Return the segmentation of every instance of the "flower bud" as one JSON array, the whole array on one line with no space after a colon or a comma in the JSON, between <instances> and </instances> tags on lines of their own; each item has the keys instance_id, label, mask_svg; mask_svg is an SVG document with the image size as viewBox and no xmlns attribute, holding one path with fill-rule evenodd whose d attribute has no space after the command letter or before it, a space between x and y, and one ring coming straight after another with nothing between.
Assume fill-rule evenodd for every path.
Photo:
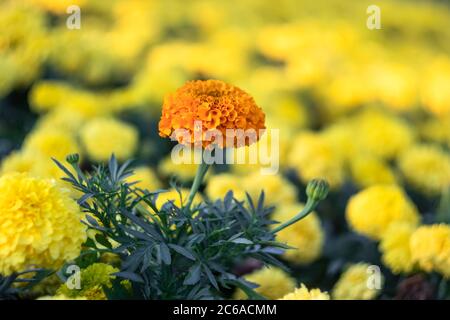
<instances>
[{"instance_id":1,"label":"flower bud","mask_svg":"<svg viewBox=\"0 0 450 320\"><path fill-rule=\"evenodd\" d=\"M79 162L79 158L80 160L79 154L75 153L76 154L71 154L66 157L66 161L71 164L77 164Z\"/></svg>"},{"instance_id":2,"label":"flower bud","mask_svg":"<svg viewBox=\"0 0 450 320\"><path fill-rule=\"evenodd\" d=\"M314 201L320 201L325 199L328 194L329 189L329 185L327 181L322 179L312 179L308 184L306 189L306 193L309 199L313 200Z\"/></svg>"}]
</instances>

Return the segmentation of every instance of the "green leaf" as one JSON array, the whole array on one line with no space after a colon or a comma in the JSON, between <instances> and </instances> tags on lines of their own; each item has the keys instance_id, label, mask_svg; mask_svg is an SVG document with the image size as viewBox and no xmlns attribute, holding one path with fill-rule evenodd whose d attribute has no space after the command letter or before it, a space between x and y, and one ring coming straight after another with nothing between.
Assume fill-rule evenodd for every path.
<instances>
[{"instance_id":1,"label":"green leaf","mask_svg":"<svg viewBox=\"0 0 450 320\"><path fill-rule=\"evenodd\" d=\"M201 277L201 265L200 263L196 263L190 268L186 277L184 280L183 284L186 285L194 285L200 281Z\"/></svg>"},{"instance_id":2,"label":"green leaf","mask_svg":"<svg viewBox=\"0 0 450 320\"><path fill-rule=\"evenodd\" d=\"M249 245L253 244L253 242L245 238L239 238L235 239L231 241L232 243L241 244L245 244Z\"/></svg>"},{"instance_id":3,"label":"green leaf","mask_svg":"<svg viewBox=\"0 0 450 320\"><path fill-rule=\"evenodd\" d=\"M163 262L167 265L170 265L171 263L171 256L169 248L165 243L161 243L159 246L160 250L161 258Z\"/></svg>"},{"instance_id":4,"label":"green leaf","mask_svg":"<svg viewBox=\"0 0 450 320\"><path fill-rule=\"evenodd\" d=\"M173 244L169 244L168 246L178 253L191 260L195 261L196 259L192 253L188 250L185 248L184 248L181 246Z\"/></svg>"}]
</instances>

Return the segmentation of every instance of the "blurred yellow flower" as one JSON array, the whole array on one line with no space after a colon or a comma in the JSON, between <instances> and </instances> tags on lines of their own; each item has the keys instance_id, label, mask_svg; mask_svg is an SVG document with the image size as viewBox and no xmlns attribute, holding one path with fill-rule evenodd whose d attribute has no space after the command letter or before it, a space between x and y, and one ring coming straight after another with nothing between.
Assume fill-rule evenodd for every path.
<instances>
[{"instance_id":1,"label":"blurred yellow flower","mask_svg":"<svg viewBox=\"0 0 450 320\"><path fill-rule=\"evenodd\" d=\"M379 246L382 256L382 260L385 265L389 267L394 274L409 273L414 269L415 264L412 260L412 254L410 248L410 240L411 236L415 230L416 226L401 222L399 223L393 223L384 234Z\"/></svg>"},{"instance_id":2,"label":"blurred yellow flower","mask_svg":"<svg viewBox=\"0 0 450 320\"><path fill-rule=\"evenodd\" d=\"M354 133L354 138L357 144L358 148L379 157L389 159L393 158L412 145L415 138L414 132L410 126L399 117L393 116L378 110L370 109L357 115L353 120L356 124Z\"/></svg>"},{"instance_id":3,"label":"blurred yellow flower","mask_svg":"<svg viewBox=\"0 0 450 320\"><path fill-rule=\"evenodd\" d=\"M418 228L412 235L410 241L410 248L413 261L418 263L419 267L428 272L435 271L443 274L446 278L450 278L450 226L446 224L436 224L434 225L425 225Z\"/></svg>"},{"instance_id":4,"label":"blurred yellow flower","mask_svg":"<svg viewBox=\"0 0 450 320\"><path fill-rule=\"evenodd\" d=\"M113 118L98 118L90 121L81 128L80 135L81 141L88 156L93 160L98 162L107 161L113 153L114 153L118 160L124 160L133 156L138 144L138 131L131 125Z\"/></svg>"},{"instance_id":5,"label":"blurred yellow flower","mask_svg":"<svg viewBox=\"0 0 450 320\"><path fill-rule=\"evenodd\" d=\"M292 292L288 294L287 294L280 299L278 300L330 300L330 296L327 292L323 292L319 289L314 289L308 290L308 289L303 283L299 288L297 288Z\"/></svg>"},{"instance_id":6,"label":"blurred yellow flower","mask_svg":"<svg viewBox=\"0 0 450 320\"><path fill-rule=\"evenodd\" d=\"M298 222L278 232L276 236L277 241L284 243L294 248L285 251L282 257L295 264L307 264L312 262L318 258L321 254L324 241L324 233L321 227L320 221L317 215L313 212ZM279 203L275 211L272 216L272 219L281 223L285 222L292 218L304 208L304 204L291 204Z\"/></svg>"},{"instance_id":7,"label":"blurred yellow flower","mask_svg":"<svg viewBox=\"0 0 450 320\"><path fill-rule=\"evenodd\" d=\"M262 267L264 268L255 271L248 275L244 276L245 280L259 285L259 287L254 290L259 294L269 299L278 299L283 297L287 294L295 290L296 286L295 280L289 276L286 272L278 268L274 267ZM238 289L233 295L233 299L240 299L238 300L246 299L246 294L242 290Z\"/></svg>"},{"instance_id":8,"label":"blurred yellow flower","mask_svg":"<svg viewBox=\"0 0 450 320\"><path fill-rule=\"evenodd\" d=\"M350 266L339 278L332 291L332 298L336 300L373 300L379 293L381 288L371 288L369 285L370 276L369 269L370 265L365 263L359 263ZM381 279L380 284L381 286L384 278L380 275Z\"/></svg>"},{"instance_id":9,"label":"blurred yellow flower","mask_svg":"<svg viewBox=\"0 0 450 320\"><path fill-rule=\"evenodd\" d=\"M446 152L440 147L433 145L421 144L423 145L416 145L403 152L398 161L398 165L406 181L419 190L430 195L440 195L444 189L450 187L450 154Z\"/></svg>"},{"instance_id":10,"label":"blurred yellow flower","mask_svg":"<svg viewBox=\"0 0 450 320\"><path fill-rule=\"evenodd\" d=\"M374 156L362 154L359 154L350 160L350 170L353 180L358 186L363 188L368 187L375 184L392 184L396 183L396 178L393 172L386 162Z\"/></svg>"},{"instance_id":11,"label":"blurred yellow flower","mask_svg":"<svg viewBox=\"0 0 450 320\"><path fill-rule=\"evenodd\" d=\"M447 57L438 57L430 63L422 79L423 80L422 87L422 100L426 109L437 116L448 116L450 113L450 90L448 89L450 86L450 59Z\"/></svg>"},{"instance_id":12,"label":"blurred yellow flower","mask_svg":"<svg viewBox=\"0 0 450 320\"><path fill-rule=\"evenodd\" d=\"M380 240L388 229L392 223L399 222L409 223L416 226L419 221L419 215L415 206L400 187L393 185L374 185L363 190L351 197L347 205L346 212L347 221L354 230L366 236L375 240Z\"/></svg>"},{"instance_id":13,"label":"blurred yellow flower","mask_svg":"<svg viewBox=\"0 0 450 320\"><path fill-rule=\"evenodd\" d=\"M254 172L242 178L242 187L250 196L256 204L263 190L265 194L266 205L270 205L282 203L292 203L296 201L296 189L291 183L280 175L263 175L259 172Z\"/></svg>"},{"instance_id":14,"label":"blurred yellow flower","mask_svg":"<svg viewBox=\"0 0 450 320\"><path fill-rule=\"evenodd\" d=\"M64 160L67 155L76 153L80 154L80 148L75 138L69 133L65 131L56 129L44 129L40 130L38 129L29 134L24 141L23 150L28 153L41 155L49 159L54 158L60 161Z\"/></svg>"},{"instance_id":15,"label":"blurred yellow flower","mask_svg":"<svg viewBox=\"0 0 450 320\"><path fill-rule=\"evenodd\" d=\"M83 116L77 112L72 110L62 109L56 109L53 111L51 111L40 117L36 123L35 130L39 131L44 130L57 130L64 131L71 135L76 136L84 121Z\"/></svg>"},{"instance_id":16,"label":"blurred yellow flower","mask_svg":"<svg viewBox=\"0 0 450 320\"><path fill-rule=\"evenodd\" d=\"M319 177L325 179L329 182L331 188L337 188L343 183L344 177L344 173L343 160L335 150L330 142L319 134L310 132L302 132L292 139L292 148L289 153L288 160L289 166L296 170L303 183L307 183L308 181Z\"/></svg>"},{"instance_id":17,"label":"blurred yellow flower","mask_svg":"<svg viewBox=\"0 0 450 320\"><path fill-rule=\"evenodd\" d=\"M445 145L446 143L450 148L450 130L447 129L450 128L450 116L446 117L438 118L431 118L427 120L422 123L419 123L419 127L418 129L421 136L426 140L432 142L440 143Z\"/></svg>"},{"instance_id":18,"label":"blurred yellow flower","mask_svg":"<svg viewBox=\"0 0 450 320\"><path fill-rule=\"evenodd\" d=\"M206 188L206 195L213 201L219 199L223 199L228 192L232 191L235 198L241 200L245 200L245 192L242 186L242 179L238 176L231 174L223 173L212 176L208 181Z\"/></svg>"},{"instance_id":19,"label":"blurred yellow flower","mask_svg":"<svg viewBox=\"0 0 450 320\"><path fill-rule=\"evenodd\" d=\"M150 191L151 192L161 188L162 185L153 169L149 167L144 166L140 166L133 170L133 175L127 178L125 181L129 183L134 182L138 182L132 186L142 189Z\"/></svg>"}]
</instances>

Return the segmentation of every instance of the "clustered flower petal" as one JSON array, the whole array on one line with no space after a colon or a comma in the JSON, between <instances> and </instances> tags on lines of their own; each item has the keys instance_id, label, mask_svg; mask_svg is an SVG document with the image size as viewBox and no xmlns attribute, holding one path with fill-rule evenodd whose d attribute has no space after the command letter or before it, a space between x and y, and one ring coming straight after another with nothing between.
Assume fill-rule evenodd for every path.
<instances>
[{"instance_id":1,"label":"clustered flower petal","mask_svg":"<svg viewBox=\"0 0 450 320\"><path fill-rule=\"evenodd\" d=\"M159 123L159 132L161 137L171 137L174 133L178 142L184 144L192 144L205 147L214 142L221 146L225 144L230 147L252 144L260 139L260 130L265 129L265 115L249 94L238 88L218 80L197 80L188 82L180 88L176 92L165 97L161 119ZM227 135L226 129L254 130L256 135L248 137L241 141ZM212 130L216 130L221 133L224 140L228 138L231 142L219 141L207 133ZM176 129L184 129L184 132L190 135L182 134Z\"/></svg>"},{"instance_id":2,"label":"clustered flower petal","mask_svg":"<svg viewBox=\"0 0 450 320\"><path fill-rule=\"evenodd\" d=\"M24 173L14 173L3 175L0 179L0 274L7 275L12 273L26 270L33 267L39 267L52 269L60 267L64 262L72 260L78 257L82 245L86 239L85 226L80 222L82 214L76 202L70 198L66 190L58 187L54 180L41 179L32 177Z\"/></svg>"}]
</instances>

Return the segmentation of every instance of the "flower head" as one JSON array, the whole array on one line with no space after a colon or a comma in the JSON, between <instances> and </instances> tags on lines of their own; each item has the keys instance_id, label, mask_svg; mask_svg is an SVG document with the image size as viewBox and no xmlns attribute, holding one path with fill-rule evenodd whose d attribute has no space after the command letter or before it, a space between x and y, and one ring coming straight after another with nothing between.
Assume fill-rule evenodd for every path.
<instances>
[{"instance_id":1,"label":"flower head","mask_svg":"<svg viewBox=\"0 0 450 320\"><path fill-rule=\"evenodd\" d=\"M450 155L437 146L423 144L425 145L418 145L408 149L402 154L398 161L400 170L405 178L405 180L417 189L428 195L439 195L445 188L450 187Z\"/></svg>"},{"instance_id":2,"label":"flower head","mask_svg":"<svg viewBox=\"0 0 450 320\"><path fill-rule=\"evenodd\" d=\"M66 284L62 284L57 293L60 295L67 296L68 298L72 298L85 297L89 300L106 300L106 296L104 292L103 287L112 287L112 280L116 277L112 274L119 271L118 269L110 265L102 263L94 263L85 269L81 271L80 278L81 289L70 289Z\"/></svg>"},{"instance_id":3,"label":"flower head","mask_svg":"<svg viewBox=\"0 0 450 320\"><path fill-rule=\"evenodd\" d=\"M416 227L407 223L393 223L388 229L384 235L380 243L380 249L382 253L382 260L385 265L389 267L394 274L405 273L410 273L414 268L415 264L412 260L412 255L410 247L410 239Z\"/></svg>"},{"instance_id":4,"label":"flower head","mask_svg":"<svg viewBox=\"0 0 450 320\"><path fill-rule=\"evenodd\" d=\"M113 152L119 160L126 159L134 154L138 141L138 132L133 126L118 120L111 118L99 118L89 121L81 130L80 135L82 143L88 154L91 159L99 162L108 160Z\"/></svg>"},{"instance_id":5,"label":"flower head","mask_svg":"<svg viewBox=\"0 0 450 320\"><path fill-rule=\"evenodd\" d=\"M287 294L282 298L279 300L330 300L330 296L327 292L323 292L319 289L314 289L308 290L308 288L303 284L302 283L300 288L296 288L293 292Z\"/></svg>"},{"instance_id":6,"label":"flower head","mask_svg":"<svg viewBox=\"0 0 450 320\"><path fill-rule=\"evenodd\" d=\"M42 130L37 130L28 135L24 142L24 150L33 154L39 154L50 159L52 157L61 160L65 159L66 155L80 152L78 144L75 138L70 134L58 129L40 129Z\"/></svg>"},{"instance_id":7,"label":"flower head","mask_svg":"<svg viewBox=\"0 0 450 320\"><path fill-rule=\"evenodd\" d=\"M338 281L335 285L332 293L333 299L340 300L369 300L373 299L377 296L379 292L379 288L372 288L368 286L369 278L372 274L368 272L370 265L365 263L359 263L351 266L342 274Z\"/></svg>"},{"instance_id":8,"label":"flower head","mask_svg":"<svg viewBox=\"0 0 450 320\"><path fill-rule=\"evenodd\" d=\"M210 145L212 140L220 145L235 146L248 145L257 141L260 137L260 130L265 128L265 114L256 104L253 98L241 89L218 80L198 80L188 82L180 88L176 92L165 97L163 106L161 119L159 123L159 132L161 137L169 137L174 133L179 143L206 146ZM235 137L229 137L226 133L226 129L254 130L255 135L244 139L245 141ZM223 139L233 139L229 142L217 141L213 139L206 139L205 133L209 130L218 130L222 135ZM183 129L190 135L179 134L176 129Z\"/></svg>"},{"instance_id":9,"label":"flower head","mask_svg":"<svg viewBox=\"0 0 450 320\"><path fill-rule=\"evenodd\" d=\"M356 231L373 239L379 240L387 230L392 223L399 222L409 223L415 226L419 220L419 214L414 204L408 198L400 187L393 185L375 185L361 191L352 197L347 205L346 216L349 223Z\"/></svg>"},{"instance_id":10,"label":"flower head","mask_svg":"<svg viewBox=\"0 0 450 320\"><path fill-rule=\"evenodd\" d=\"M62 263L74 259L79 255L82 243L86 240L85 228L81 221L81 213L75 201L71 199L64 189L59 189L53 180L33 178L26 174L13 173L4 175L0 179L0 274L7 274L23 270L33 265L46 268L58 268Z\"/></svg>"},{"instance_id":11,"label":"flower head","mask_svg":"<svg viewBox=\"0 0 450 320\"><path fill-rule=\"evenodd\" d=\"M428 225L419 227L411 236L410 243L410 247L413 261L417 262L420 267L427 272L436 271L448 278L450 277L450 226L446 224L437 224L435 225Z\"/></svg>"},{"instance_id":12,"label":"flower head","mask_svg":"<svg viewBox=\"0 0 450 320\"><path fill-rule=\"evenodd\" d=\"M269 299L278 299L295 290L296 285L295 280L288 275L287 273L280 269L275 267L265 267L255 271L250 274L245 276L245 280L260 285L254 290L259 294L260 294ZM245 299L246 297L245 293L241 290L235 291L234 298L237 299Z\"/></svg>"}]
</instances>

